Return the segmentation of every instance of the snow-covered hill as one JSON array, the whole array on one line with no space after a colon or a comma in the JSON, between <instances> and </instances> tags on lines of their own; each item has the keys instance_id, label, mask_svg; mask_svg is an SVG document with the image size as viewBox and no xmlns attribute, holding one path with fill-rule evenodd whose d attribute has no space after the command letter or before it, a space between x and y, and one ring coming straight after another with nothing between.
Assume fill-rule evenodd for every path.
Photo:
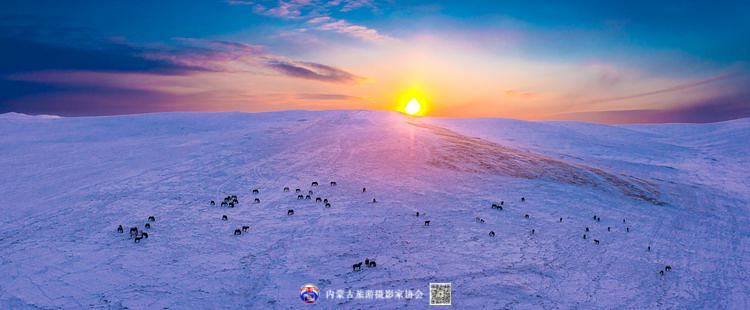
<instances>
[{"instance_id":1,"label":"snow-covered hill","mask_svg":"<svg viewBox=\"0 0 750 310\"><path fill-rule=\"evenodd\" d=\"M452 305L463 309L614 308L717 308L746 309L750 307L750 144L750 119L711 124L687 124L610 126L571 122L530 122L500 119L411 118L397 113L360 111L290 111L267 113L176 113L105 117L58 118L0 114L0 268L0 308L212 309L217 308L429 308L429 283L452 282ZM426 294L420 299L325 299L327 290L413 290ZM156 217L147 239L137 244L128 238L127 227L143 226L151 215ZM301 285L315 283L323 295L315 305L305 305L298 296ZM234 193L241 201L235 209L208 205ZM378 266L353 273L352 264L374 257ZM314 191L313 200L298 200L295 188ZM331 209L313 201L318 196L331 200ZM234 236L234 229L249 224L249 232ZM114 231L119 224L126 228L124 235ZM490 208L503 200L504 210ZM659 274L669 264L674 271Z\"/></svg>"}]
</instances>

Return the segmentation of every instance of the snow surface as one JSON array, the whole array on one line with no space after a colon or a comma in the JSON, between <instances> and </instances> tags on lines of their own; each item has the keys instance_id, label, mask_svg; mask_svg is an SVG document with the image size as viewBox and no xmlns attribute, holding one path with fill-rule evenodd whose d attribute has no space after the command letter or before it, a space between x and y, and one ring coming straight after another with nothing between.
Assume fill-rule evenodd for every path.
<instances>
[{"instance_id":1,"label":"snow surface","mask_svg":"<svg viewBox=\"0 0 750 310\"><path fill-rule=\"evenodd\" d=\"M429 308L429 283L452 282L452 306L463 309L616 308L673 308L750 309L750 162L750 119L710 124L688 124L611 126L572 122L530 122L501 119L414 118L391 112L347 111L287 111L267 113L175 113L80 118L36 117L12 113L0 115L0 276L0 308L217 309L359 308L364 309ZM327 289L421 290L423 299L324 299ZM115 230L117 225L142 227L149 215L157 217L147 239L138 244ZM313 305L302 304L298 289L308 282L320 287L323 297ZM296 198L295 187L330 200L332 207ZM240 204L232 209L207 204L231 194L239 196ZM353 273L351 265L367 257L376 259L378 266ZM233 230L249 224L250 232L234 237ZM505 202L502 212L489 207L492 202ZM665 264L674 269L660 277Z\"/></svg>"}]
</instances>

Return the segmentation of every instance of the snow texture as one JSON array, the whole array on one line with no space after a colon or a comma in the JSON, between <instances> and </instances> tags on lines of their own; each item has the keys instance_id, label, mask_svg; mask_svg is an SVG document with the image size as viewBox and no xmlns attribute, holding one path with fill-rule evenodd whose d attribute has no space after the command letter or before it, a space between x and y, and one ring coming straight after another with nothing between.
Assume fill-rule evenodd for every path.
<instances>
[{"instance_id":1,"label":"snow texture","mask_svg":"<svg viewBox=\"0 0 750 310\"><path fill-rule=\"evenodd\" d=\"M531 122L501 119L415 118L392 112L348 111L287 111L267 113L171 113L105 117L38 117L12 113L0 115L0 277L0 309L64 308L69 309L289 309L306 307L380 309L429 308L429 283L452 283L451 306L463 309L533 309L548 308L615 309L750 309L750 144L750 119L710 124L688 124L611 126L573 122ZM326 299L326 290L421 290L422 299ZM311 306L301 302L298 289L309 282L320 287L321 299ZM126 231L131 226L142 228L151 215L156 216L147 238L135 244ZM373 258L378 266L353 273L351 264ZM234 208L218 206L226 195L237 195L240 203ZM311 200L297 200L296 188L315 191ZM250 230L237 237L232 232L245 224ZM315 197L329 198L332 206L326 209ZM490 206L503 200L503 211ZM125 234L115 232L118 225L125 226ZM660 275L667 264L674 269Z\"/></svg>"}]
</instances>

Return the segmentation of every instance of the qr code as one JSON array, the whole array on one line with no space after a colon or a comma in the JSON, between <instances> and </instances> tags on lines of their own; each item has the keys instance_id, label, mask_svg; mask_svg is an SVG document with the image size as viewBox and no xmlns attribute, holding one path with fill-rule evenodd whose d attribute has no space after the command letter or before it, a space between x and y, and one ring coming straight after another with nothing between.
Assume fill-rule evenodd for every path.
<instances>
[{"instance_id":1,"label":"qr code","mask_svg":"<svg viewBox=\"0 0 750 310\"><path fill-rule=\"evenodd\" d=\"M430 305L451 305L451 283L430 283Z\"/></svg>"}]
</instances>

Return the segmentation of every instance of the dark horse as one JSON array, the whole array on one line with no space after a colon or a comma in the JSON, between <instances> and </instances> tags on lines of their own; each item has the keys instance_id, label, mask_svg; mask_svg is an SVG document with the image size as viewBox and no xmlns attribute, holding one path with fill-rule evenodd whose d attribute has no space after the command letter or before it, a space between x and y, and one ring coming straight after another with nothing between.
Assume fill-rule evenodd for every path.
<instances>
[{"instance_id":1,"label":"dark horse","mask_svg":"<svg viewBox=\"0 0 750 310\"><path fill-rule=\"evenodd\" d=\"M124 230L122 226L123 225L119 225L117 229L118 234L119 233L123 233L124 231Z\"/></svg>"},{"instance_id":2,"label":"dark horse","mask_svg":"<svg viewBox=\"0 0 750 310\"><path fill-rule=\"evenodd\" d=\"M248 226L242 226L242 230L243 232L247 232L248 231L250 227Z\"/></svg>"},{"instance_id":3,"label":"dark horse","mask_svg":"<svg viewBox=\"0 0 750 310\"><path fill-rule=\"evenodd\" d=\"M241 235L241 230L239 229L235 229L234 234L235 235Z\"/></svg>"},{"instance_id":4,"label":"dark horse","mask_svg":"<svg viewBox=\"0 0 750 310\"><path fill-rule=\"evenodd\" d=\"M428 220L429 221L424 221L424 226L430 226L430 221Z\"/></svg>"},{"instance_id":5,"label":"dark horse","mask_svg":"<svg viewBox=\"0 0 750 310\"><path fill-rule=\"evenodd\" d=\"M222 220L227 221L228 219L227 215L223 215L222 218Z\"/></svg>"},{"instance_id":6,"label":"dark horse","mask_svg":"<svg viewBox=\"0 0 750 310\"><path fill-rule=\"evenodd\" d=\"M489 234L490 237L495 237L495 235L496 235L494 231L490 231Z\"/></svg>"},{"instance_id":7,"label":"dark horse","mask_svg":"<svg viewBox=\"0 0 750 310\"><path fill-rule=\"evenodd\" d=\"M253 189L252 194L259 194L259 189Z\"/></svg>"},{"instance_id":8,"label":"dark horse","mask_svg":"<svg viewBox=\"0 0 750 310\"><path fill-rule=\"evenodd\" d=\"M359 271L361 271L362 262L360 262L352 265L353 269L353 271L361 270Z\"/></svg>"},{"instance_id":9,"label":"dark horse","mask_svg":"<svg viewBox=\"0 0 750 310\"><path fill-rule=\"evenodd\" d=\"M317 181L313 181L311 184L311 186L318 186L318 182Z\"/></svg>"},{"instance_id":10,"label":"dark horse","mask_svg":"<svg viewBox=\"0 0 750 310\"><path fill-rule=\"evenodd\" d=\"M289 192L290 191L289 187L284 187L283 190L283 192Z\"/></svg>"},{"instance_id":11,"label":"dark horse","mask_svg":"<svg viewBox=\"0 0 750 310\"><path fill-rule=\"evenodd\" d=\"M287 214L289 215L293 215L294 214L294 210L293 209L289 209Z\"/></svg>"},{"instance_id":12,"label":"dark horse","mask_svg":"<svg viewBox=\"0 0 750 310\"><path fill-rule=\"evenodd\" d=\"M148 219L148 221L153 222L155 221L155 217L153 216L149 216Z\"/></svg>"}]
</instances>

